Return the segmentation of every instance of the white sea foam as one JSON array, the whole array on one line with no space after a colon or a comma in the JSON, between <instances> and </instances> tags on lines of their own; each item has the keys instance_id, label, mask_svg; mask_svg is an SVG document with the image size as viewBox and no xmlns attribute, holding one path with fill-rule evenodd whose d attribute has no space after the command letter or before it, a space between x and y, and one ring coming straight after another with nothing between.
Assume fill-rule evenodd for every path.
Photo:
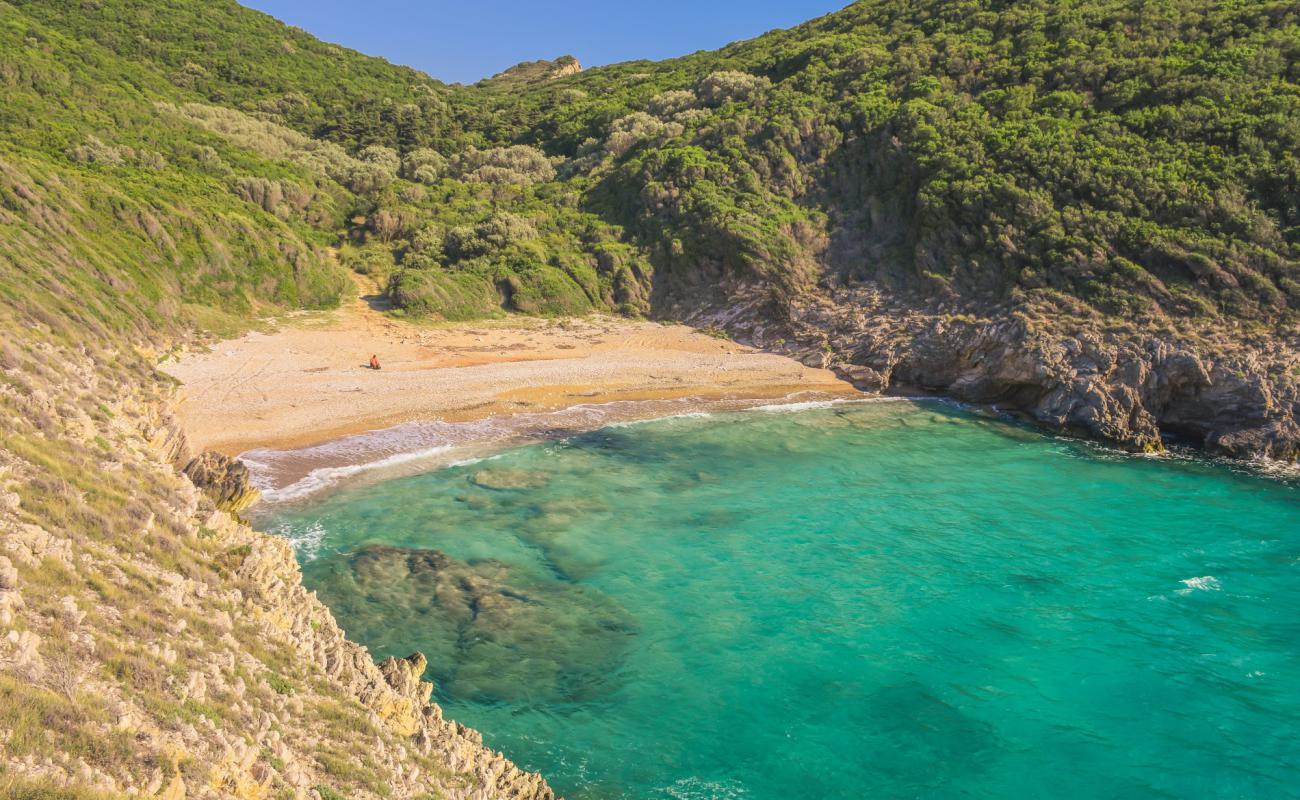
<instances>
[{"instance_id":1,"label":"white sea foam","mask_svg":"<svg viewBox=\"0 0 1300 800\"><path fill-rule=\"evenodd\" d=\"M720 781L709 780L697 777L677 779L672 785L663 787L662 791L669 796L678 800L738 800L750 796L747 788L734 780Z\"/></svg>"},{"instance_id":2,"label":"white sea foam","mask_svg":"<svg viewBox=\"0 0 1300 800\"><path fill-rule=\"evenodd\" d=\"M627 420L612 423L604 427L613 428L624 428L651 423L680 419L703 418L713 417L714 413L701 411L693 411L676 414L672 414L641 419Z\"/></svg>"},{"instance_id":3,"label":"white sea foam","mask_svg":"<svg viewBox=\"0 0 1300 800\"><path fill-rule=\"evenodd\" d=\"M314 469L304 477L282 488L267 488L262 490L263 499L271 503L280 503L299 499L334 485L348 478L364 472L394 467L430 458L453 449L450 445L440 445L420 450L397 454L369 462L333 467L325 467ZM254 471L250 464L250 475Z\"/></svg>"},{"instance_id":4,"label":"white sea foam","mask_svg":"<svg viewBox=\"0 0 1300 800\"><path fill-rule=\"evenodd\" d=\"M1300 463L1288 462L1281 461L1263 456L1258 456L1243 460L1236 460L1225 458L1215 459L1221 464L1232 470L1273 479L1288 483L1300 482Z\"/></svg>"},{"instance_id":5,"label":"white sea foam","mask_svg":"<svg viewBox=\"0 0 1300 800\"><path fill-rule=\"evenodd\" d=\"M699 401L687 399L667 401L614 401L606 403L578 405L555 411L519 413L464 422L429 421L413 422L349 436L310 447L288 450L256 449L239 456L249 469L251 482L261 490L263 502L271 505L295 501L372 473L387 473L428 463L437 466L468 464L487 457L474 449L497 447L531 439L553 437L602 427L629 416L671 416L673 410ZM459 459L445 455L454 450L467 450Z\"/></svg>"},{"instance_id":6,"label":"white sea foam","mask_svg":"<svg viewBox=\"0 0 1300 800\"><path fill-rule=\"evenodd\" d=\"M911 401L931 398L919 398L896 396L874 396L857 398L840 398L825 400L800 401L777 403L754 406L746 410L767 413L791 413L812 410L827 409L847 405L854 405Z\"/></svg>"},{"instance_id":7,"label":"white sea foam","mask_svg":"<svg viewBox=\"0 0 1300 800\"><path fill-rule=\"evenodd\" d=\"M305 528L296 528L290 525L275 526L270 532L286 539L296 551L307 561L315 559L325 536L327 532L319 522L313 522Z\"/></svg>"},{"instance_id":8,"label":"white sea foam","mask_svg":"<svg viewBox=\"0 0 1300 800\"><path fill-rule=\"evenodd\" d=\"M1220 591L1221 586L1219 580L1213 576L1200 576L1179 581L1187 588L1177 590L1177 593L1185 595L1195 591Z\"/></svg>"},{"instance_id":9,"label":"white sea foam","mask_svg":"<svg viewBox=\"0 0 1300 800\"><path fill-rule=\"evenodd\" d=\"M491 461L500 457L500 453L496 455L475 457L456 460L448 462L445 466L449 468L473 465L479 463Z\"/></svg>"},{"instance_id":10,"label":"white sea foam","mask_svg":"<svg viewBox=\"0 0 1300 800\"><path fill-rule=\"evenodd\" d=\"M411 422L341 438L310 447L288 450L256 449L239 456L249 468L251 481L262 493L262 500L269 505L289 503L370 476L387 477L407 469L468 465L488 457L481 451L531 440L560 437L604 427L621 427L666 419L707 418L719 411L755 410L773 414L828 408L857 403L897 402L921 398L873 397L824 400L807 400L757 405L745 400L702 401L697 398L639 401L618 401L578 405L554 411L518 413L463 422L429 421Z\"/></svg>"}]
</instances>

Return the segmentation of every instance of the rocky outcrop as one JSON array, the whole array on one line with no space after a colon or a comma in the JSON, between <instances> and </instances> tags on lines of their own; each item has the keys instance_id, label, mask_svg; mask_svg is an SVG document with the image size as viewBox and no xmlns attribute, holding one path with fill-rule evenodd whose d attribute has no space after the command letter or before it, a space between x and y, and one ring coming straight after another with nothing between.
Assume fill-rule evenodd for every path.
<instances>
[{"instance_id":1,"label":"rocky outcrop","mask_svg":"<svg viewBox=\"0 0 1300 800\"><path fill-rule=\"evenodd\" d=\"M241 461L214 451L206 451L186 464L183 469L184 474L200 489L209 495L219 509L233 513L239 513L255 503L260 497L260 491L252 485L248 469Z\"/></svg>"},{"instance_id":2,"label":"rocky outcrop","mask_svg":"<svg viewBox=\"0 0 1300 800\"><path fill-rule=\"evenodd\" d=\"M192 452L185 432L168 403L157 403L143 409L143 423L140 430L146 437L151 448L165 461L178 467L190 463Z\"/></svg>"},{"instance_id":3,"label":"rocky outcrop","mask_svg":"<svg viewBox=\"0 0 1300 800\"><path fill-rule=\"evenodd\" d=\"M549 78L553 80L580 73L583 68L579 60L575 57L571 55L566 55L560 57L553 62L553 67L550 73Z\"/></svg>"},{"instance_id":4,"label":"rocky outcrop","mask_svg":"<svg viewBox=\"0 0 1300 800\"><path fill-rule=\"evenodd\" d=\"M300 653L318 666L348 694L357 698L384 726L400 736L409 738L415 751L456 774L458 787L442 787L443 796L479 800L513 799L552 800L554 794L539 775L522 771L498 753L484 747L479 733L444 718L439 707L429 702L434 686L422 679L427 663L424 656L417 653L402 659L389 658L377 666L365 648L348 640L329 610L303 584L291 546L282 539L255 534L256 544L244 558L236 574L248 589L247 602L267 635L292 640Z\"/></svg>"},{"instance_id":5,"label":"rocky outcrop","mask_svg":"<svg viewBox=\"0 0 1300 800\"><path fill-rule=\"evenodd\" d=\"M1050 429L1091 437L1139 451L1156 451L1171 442L1190 444L1225 456L1295 461L1300 455L1300 337L1296 331L1183 331L1082 317L1068 319L1007 309L976 315L907 307L871 287L861 287L805 296L791 303L786 314L772 315L771 306L753 299L727 311L720 319L743 338L791 354L810 365L832 368L863 390L877 392L942 392L957 399L1017 413ZM699 317L717 325L718 311Z\"/></svg>"},{"instance_id":6,"label":"rocky outcrop","mask_svg":"<svg viewBox=\"0 0 1300 800\"><path fill-rule=\"evenodd\" d=\"M522 62L479 82L478 87L517 88L544 83L579 73L583 68L578 59L571 55L564 55L552 60L540 60L528 62Z\"/></svg>"},{"instance_id":7,"label":"rocky outcrop","mask_svg":"<svg viewBox=\"0 0 1300 800\"><path fill-rule=\"evenodd\" d=\"M255 531L217 504L238 509L248 497L246 474L236 462L210 453L191 460L169 408L175 389L141 362L116 353L95 358L73 347L37 345L0 364L0 400L13 411L0 419L0 617L0 795L186 798L293 798L299 800L440 797L450 800L553 800L554 794L541 776L521 770L433 704L423 655L376 663L367 649L350 641L322 601L304 588L291 545ZM181 464L206 488L177 472Z\"/></svg>"}]
</instances>

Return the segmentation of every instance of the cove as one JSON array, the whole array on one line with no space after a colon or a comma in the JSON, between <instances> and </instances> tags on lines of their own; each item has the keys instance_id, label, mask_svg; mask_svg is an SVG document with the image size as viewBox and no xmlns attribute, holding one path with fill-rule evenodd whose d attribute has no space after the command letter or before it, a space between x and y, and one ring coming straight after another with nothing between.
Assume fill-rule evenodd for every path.
<instances>
[{"instance_id":1,"label":"cove","mask_svg":"<svg viewBox=\"0 0 1300 800\"><path fill-rule=\"evenodd\" d=\"M664 798L1057 797L1296 797L1300 791L1300 490L1289 483L1194 459L1142 459L1044 435L937 402L884 401L807 409L721 413L613 427L510 450L492 458L338 492L305 505L264 509L257 523L296 542L308 587L319 592L349 634L381 657L423 651L444 710L525 768L541 771L566 798Z\"/></svg>"}]
</instances>

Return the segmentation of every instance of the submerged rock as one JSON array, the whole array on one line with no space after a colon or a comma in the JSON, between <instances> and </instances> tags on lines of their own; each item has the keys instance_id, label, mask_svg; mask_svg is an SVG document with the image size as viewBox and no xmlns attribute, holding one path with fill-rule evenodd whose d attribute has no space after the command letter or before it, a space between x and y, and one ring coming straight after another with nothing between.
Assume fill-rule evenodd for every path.
<instances>
[{"instance_id":1,"label":"submerged rock","mask_svg":"<svg viewBox=\"0 0 1300 800\"><path fill-rule=\"evenodd\" d=\"M550 478L546 473L531 470L503 468L481 470L471 475L471 482L480 487L497 490L524 490L541 488L549 482Z\"/></svg>"},{"instance_id":2,"label":"submerged rock","mask_svg":"<svg viewBox=\"0 0 1300 800\"><path fill-rule=\"evenodd\" d=\"M560 580L524 574L496 561L465 563L436 550L369 545L328 565L317 565L323 576L314 582L321 596L353 634L376 642L379 650L418 647L431 655L439 691L450 697L483 701L567 702L601 695L612 689L611 681L635 629L632 618L610 599L593 590ZM411 674L414 662L391 659L382 665L385 675L405 686L419 677Z\"/></svg>"}]
</instances>

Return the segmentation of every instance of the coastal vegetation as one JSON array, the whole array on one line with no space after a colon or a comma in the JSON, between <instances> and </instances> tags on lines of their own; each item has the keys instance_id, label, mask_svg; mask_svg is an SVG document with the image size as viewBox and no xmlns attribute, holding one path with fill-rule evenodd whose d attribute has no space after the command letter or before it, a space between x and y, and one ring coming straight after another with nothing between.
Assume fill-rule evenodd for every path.
<instances>
[{"instance_id":1,"label":"coastal vegetation","mask_svg":"<svg viewBox=\"0 0 1300 800\"><path fill-rule=\"evenodd\" d=\"M728 283L761 283L780 300L827 279L876 282L892 291L979 308L1002 304L1082 302L1105 313L1262 321L1290 319L1299 300L1300 162L1300 19L1289 4L1095 0L1069 2L924 4L859 2L825 18L722 49L660 63L636 62L577 73L543 61L471 87L444 85L410 70L329 45L231 3L17 3L9 16L4 75L15 100L5 114L7 140L77 173L118 170L186 182L212 202L220 184L318 246L342 239L363 251L357 263L384 275L398 304L413 313L466 317L509 311L560 314L596 308L643 314ZM309 278L306 290L275 287L281 301L315 303L342 285ZM90 88L127 86L87 108L67 100ZM293 257L320 268L309 247L295 247Z\"/></svg>"}]
</instances>

